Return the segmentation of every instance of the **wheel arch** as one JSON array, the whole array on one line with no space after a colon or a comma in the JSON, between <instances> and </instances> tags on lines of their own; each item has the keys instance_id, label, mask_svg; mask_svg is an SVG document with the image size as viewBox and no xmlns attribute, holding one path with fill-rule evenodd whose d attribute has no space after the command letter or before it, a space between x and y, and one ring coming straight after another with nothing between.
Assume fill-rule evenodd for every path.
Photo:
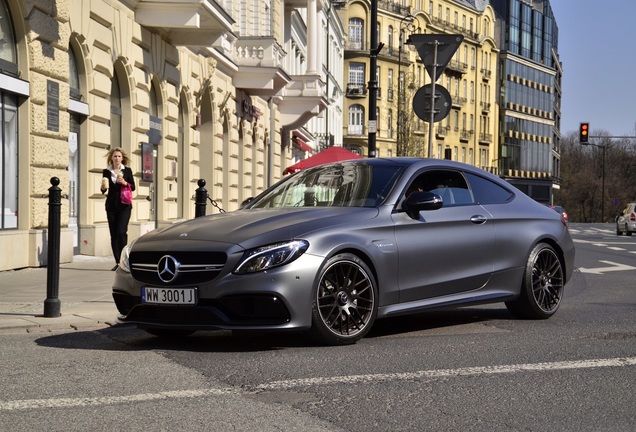
<instances>
[{"instance_id":1,"label":"wheel arch","mask_svg":"<svg viewBox=\"0 0 636 432\"><path fill-rule=\"evenodd\" d=\"M554 239L548 237L539 239L531 249L535 249L533 248L540 243L545 243L551 246L556 253L560 263L562 267L564 278L568 274L566 266L567 266L564 253L562 249Z\"/></svg>"}]
</instances>

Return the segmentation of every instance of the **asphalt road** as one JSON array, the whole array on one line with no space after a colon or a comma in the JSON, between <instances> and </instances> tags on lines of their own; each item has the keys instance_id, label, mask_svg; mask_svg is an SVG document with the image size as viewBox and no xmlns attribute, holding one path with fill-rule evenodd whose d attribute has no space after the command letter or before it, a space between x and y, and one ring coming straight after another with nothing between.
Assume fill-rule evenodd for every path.
<instances>
[{"instance_id":1,"label":"asphalt road","mask_svg":"<svg viewBox=\"0 0 636 432\"><path fill-rule=\"evenodd\" d=\"M636 237L616 236L610 225L570 225L577 246L576 271L567 289L559 312L547 321L526 321L513 318L502 304L429 312L418 315L378 321L370 335L352 347L315 347L301 334L260 335L202 332L178 342L162 341L130 326L88 332L28 334L0 333L0 431L108 430L319 431L633 431L636 425Z\"/></svg>"}]
</instances>

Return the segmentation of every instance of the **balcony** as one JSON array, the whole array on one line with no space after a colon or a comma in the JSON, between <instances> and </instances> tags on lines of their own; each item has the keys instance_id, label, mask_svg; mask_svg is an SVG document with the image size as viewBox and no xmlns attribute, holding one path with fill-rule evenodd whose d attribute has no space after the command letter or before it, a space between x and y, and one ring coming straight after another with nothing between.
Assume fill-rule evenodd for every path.
<instances>
[{"instance_id":1,"label":"balcony","mask_svg":"<svg viewBox=\"0 0 636 432\"><path fill-rule=\"evenodd\" d=\"M406 16L411 14L411 10L410 6L404 6L394 1L382 0L378 0L377 6L379 10L387 11L395 13L401 16Z\"/></svg>"},{"instance_id":2,"label":"balcony","mask_svg":"<svg viewBox=\"0 0 636 432\"><path fill-rule=\"evenodd\" d=\"M479 142L482 143L488 144L492 143L493 139L493 138L492 134L482 133L479 136Z\"/></svg>"},{"instance_id":3,"label":"balcony","mask_svg":"<svg viewBox=\"0 0 636 432\"><path fill-rule=\"evenodd\" d=\"M472 136L474 132L473 130L462 129L460 132L460 141L468 142Z\"/></svg>"},{"instance_id":4,"label":"balcony","mask_svg":"<svg viewBox=\"0 0 636 432\"><path fill-rule=\"evenodd\" d=\"M281 115L281 122L285 127L296 128L301 126L313 117L317 115L328 106L328 101L325 94L325 84L319 75L308 75L291 75L291 81L278 93L282 100L277 104Z\"/></svg>"},{"instance_id":5,"label":"balcony","mask_svg":"<svg viewBox=\"0 0 636 432\"><path fill-rule=\"evenodd\" d=\"M446 126L438 126L436 130L436 137L442 139L446 137L450 130L450 127Z\"/></svg>"},{"instance_id":6,"label":"balcony","mask_svg":"<svg viewBox=\"0 0 636 432\"><path fill-rule=\"evenodd\" d=\"M358 98L362 98L366 97L367 89L365 85L363 84L358 84L348 83L346 89L346 95L347 97Z\"/></svg>"},{"instance_id":7,"label":"balcony","mask_svg":"<svg viewBox=\"0 0 636 432\"><path fill-rule=\"evenodd\" d=\"M492 73L492 71L488 69L483 68L479 71L482 73L482 77L484 81L488 81L491 77Z\"/></svg>"},{"instance_id":8,"label":"balcony","mask_svg":"<svg viewBox=\"0 0 636 432\"><path fill-rule=\"evenodd\" d=\"M462 74L466 73L468 66L466 63L460 62L456 60L451 60L446 68L452 72L454 72Z\"/></svg>"},{"instance_id":9,"label":"balcony","mask_svg":"<svg viewBox=\"0 0 636 432\"><path fill-rule=\"evenodd\" d=\"M482 112L486 113L490 112L490 110L491 104L487 102L481 102L481 104Z\"/></svg>"},{"instance_id":10,"label":"balcony","mask_svg":"<svg viewBox=\"0 0 636 432\"><path fill-rule=\"evenodd\" d=\"M236 88L244 89L251 94L266 97L275 95L291 82L291 78L283 69L284 50L273 37L241 37L235 43L234 59L239 68L233 77L233 83Z\"/></svg>"},{"instance_id":11,"label":"balcony","mask_svg":"<svg viewBox=\"0 0 636 432\"><path fill-rule=\"evenodd\" d=\"M235 22L219 3L214 0L128 0L124 2L129 5L134 12L136 23L151 28L161 34L175 46L210 46L215 45L220 37L226 33L232 34L232 27Z\"/></svg>"},{"instance_id":12,"label":"balcony","mask_svg":"<svg viewBox=\"0 0 636 432\"><path fill-rule=\"evenodd\" d=\"M460 108L464 106L466 104L467 100L465 97L460 97L456 95L454 96L452 96L452 106L456 108Z\"/></svg>"}]
</instances>

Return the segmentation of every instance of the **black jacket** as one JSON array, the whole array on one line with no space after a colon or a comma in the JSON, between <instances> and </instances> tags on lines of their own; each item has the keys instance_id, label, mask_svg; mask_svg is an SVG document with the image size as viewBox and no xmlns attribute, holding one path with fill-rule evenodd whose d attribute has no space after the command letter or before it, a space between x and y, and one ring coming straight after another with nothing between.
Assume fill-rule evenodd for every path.
<instances>
[{"instance_id":1,"label":"black jacket","mask_svg":"<svg viewBox=\"0 0 636 432\"><path fill-rule=\"evenodd\" d=\"M103 169L103 177L107 178L109 183L108 189L108 193L105 206L107 212L117 210L128 206L132 206L132 204L127 205L121 203L120 196L120 192L121 186L118 184L113 182L111 177L112 173L109 169ZM125 167L122 172L124 180L130 185L132 191L136 190L136 187L132 171L129 167Z\"/></svg>"}]
</instances>

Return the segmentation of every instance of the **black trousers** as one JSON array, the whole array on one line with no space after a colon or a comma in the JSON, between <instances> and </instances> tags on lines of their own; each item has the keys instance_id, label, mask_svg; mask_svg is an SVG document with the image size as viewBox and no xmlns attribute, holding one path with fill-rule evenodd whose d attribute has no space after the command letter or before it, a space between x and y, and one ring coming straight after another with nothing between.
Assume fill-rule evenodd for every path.
<instances>
[{"instance_id":1,"label":"black trousers","mask_svg":"<svg viewBox=\"0 0 636 432\"><path fill-rule=\"evenodd\" d=\"M111 246L115 262L118 263L123 249L126 245L128 241L127 230L131 214L132 206L126 206L122 208L114 211L107 211L107 217L111 240Z\"/></svg>"}]
</instances>

